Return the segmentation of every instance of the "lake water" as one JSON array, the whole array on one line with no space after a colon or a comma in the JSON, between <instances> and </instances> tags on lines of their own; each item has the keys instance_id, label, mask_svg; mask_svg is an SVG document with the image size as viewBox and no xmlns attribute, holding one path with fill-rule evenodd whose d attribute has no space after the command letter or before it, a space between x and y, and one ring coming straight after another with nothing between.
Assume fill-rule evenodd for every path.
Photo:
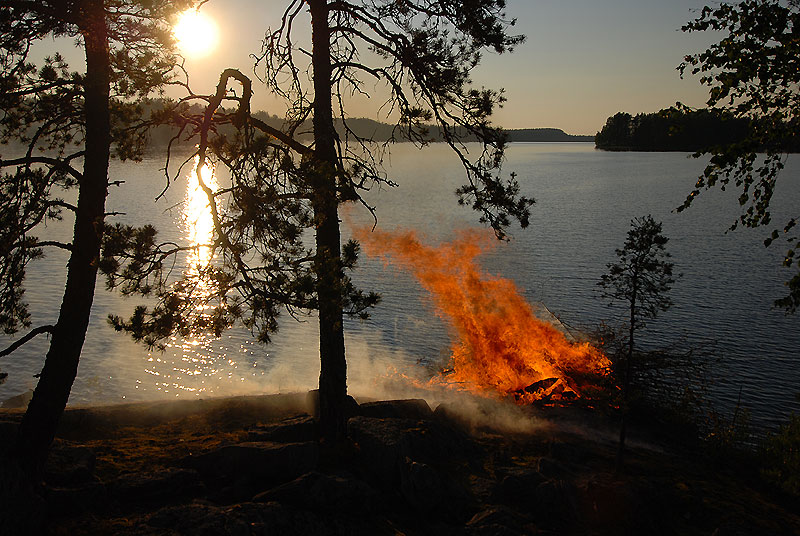
<instances>
[{"instance_id":1,"label":"lake water","mask_svg":"<svg viewBox=\"0 0 800 536\"><path fill-rule=\"evenodd\" d=\"M733 408L739 396L757 425L772 426L800 407L793 397L800 388L800 315L788 316L770 304L785 293L783 283L793 273L779 265L785 249L780 242L764 249L765 230L725 231L739 213L735 192L706 191L684 214L673 213L693 185L704 164L681 153L608 153L596 151L591 143L511 144L504 170L516 172L524 194L537 199L528 229L512 228L513 239L480 258L485 271L514 280L528 300L543 303L565 323L578 329L590 329L601 321L622 321L597 292L596 282L623 243L632 218L648 214L663 222L676 270L683 274L671 293L674 306L649 325L644 340L653 345L678 341L708 347L711 340L721 361L715 368L714 398L725 408ZM101 281L70 404L102 403L170 397L195 397L312 388L319 375L315 319L298 322L287 317L271 345L262 348L245 329L232 329L219 339L171 340L166 352L150 351L115 332L105 323L108 313L127 313L142 300L106 292ZM436 316L414 279L376 259L364 258L353 277L364 288L381 292L384 299L367 322L348 321L346 328L351 388L365 388L386 372L386 364L412 368L442 363L450 353L447 327ZM476 213L455 203L454 191L465 180L458 162L443 144L421 150L402 144L394 148L387 167L398 188L370 191L368 201L378 207L379 229L415 228L435 242L451 238L458 229L476 226ZM164 239L188 242L194 229L184 214L191 191L184 179L176 181L158 203L152 200L164 186L161 157L134 164L112 164L112 178L127 181L111 192L107 208L128 213L118 218L129 223L153 222ZM61 298L66 255L55 251L31 267L27 280L27 295L36 325L54 322ZM0 363L10 379L0 387L0 400L33 388L48 342L41 336ZM773 221L780 226L800 207L800 159L790 158L779 182L773 203ZM70 225L51 225L44 234L53 239L69 239ZM369 223L368 215L354 208L346 213L345 235L350 222ZM183 258L175 268L177 274L192 262Z\"/></svg>"}]
</instances>

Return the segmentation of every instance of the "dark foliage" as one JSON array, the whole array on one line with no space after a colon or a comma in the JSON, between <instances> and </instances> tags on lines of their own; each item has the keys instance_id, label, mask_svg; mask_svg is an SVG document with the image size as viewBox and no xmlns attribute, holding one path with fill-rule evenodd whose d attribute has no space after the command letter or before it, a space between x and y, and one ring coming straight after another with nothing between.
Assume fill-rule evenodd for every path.
<instances>
[{"instance_id":1,"label":"dark foliage","mask_svg":"<svg viewBox=\"0 0 800 536\"><path fill-rule=\"evenodd\" d=\"M0 166L11 170L0 178L0 325L9 335L31 324L24 298L24 278L26 265L52 247L70 250L72 245L43 240L36 236L47 223L77 210L76 206L62 201L66 191L79 188L83 174L76 166L85 155L84 91L86 75L73 71L58 52L36 63L30 52L31 45L40 39L57 37L81 39L81 12L78 4L51 2L6 2L0 10L2 70L0 74L0 142L13 157L0 159ZM109 2L105 6L112 45L109 56L112 73L110 82L111 144L113 155L121 159L140 159L146 140L148 124L142 106L131 101L147 94L171 80L176 58L165 53L172 41L164 20L180 6L174 3Z\"/></svg>"},{"instance_id":2,"label":"dark foliage","mask_svg":"<svg viewBox=\"0 0 800 536\"><path fill-rule=\"evenodd\" d=\"M649 215L633 219L623 248L616 250L617 262L608 264L609 273L602 275L599 284L607 297L626 304L630 310L630 328L640 328L645 326L647 320L655 318L658 312L668 309L671 305L671 300L666 295L675 281L673 273L674 264L669 261L670 256L665 247L669 239L662 234L662 224L656 221Z\"/></svg>"},{"instance_id":3,"label":"dark foliage","mask_svg":"<svg viewBox=\"0 0 800 536\"><path fill-rule=\"evenodd\" d=\"M767 437L761 446L759 456L762 467L762 474L768 480L776 484L786 491L800 497L800 415L792 414L786 424L781 425L777 431Z\"/></svg>"}]
</instances>

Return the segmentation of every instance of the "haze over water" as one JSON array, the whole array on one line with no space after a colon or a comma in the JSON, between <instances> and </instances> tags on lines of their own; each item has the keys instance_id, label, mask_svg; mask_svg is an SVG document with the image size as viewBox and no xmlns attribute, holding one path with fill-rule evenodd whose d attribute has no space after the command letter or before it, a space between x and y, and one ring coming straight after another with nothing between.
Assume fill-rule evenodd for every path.
<instances>
[{"instance_id":1,"label":"haze over water","mask_svg":"<svg viewBox=\"0 0 800 536\"><path fill-rule=\"evenodd\" d=\"M724 232L739 212L735 192L705 191L687 213L673 213L694 183L704 164L681 153L606 153L594 150L593 144L511 144L505 170L517 172L523 193L536 198L529 229L512 229L513 239L479 260L488 272L513 279L529 301L541 302L575 329L589 329L601 321L623 321L599 296L595 284L624 240L631 218L650 213L663 223L677 271L684 274L671 291L674 307L649 326L645 339L651 346L685 338L689 344L706 344L713 339L722 362L715 367L718 380L713 394L723 406L731 409L740 393L757 424L772 425L799 408L793 397L800 382L800 316L788 316L770 307L790 273L780 267L784 245L762 246L767 230ZM114 332L106 323L108 313L129 313L141 298L124 299L103 290L100 284L71 404L100 403L168 397L200 397L242 393L313 388L319 376L315 319L299 323L286 316L272 346L259 347L248 332L237 327L218 339L170 340L166 352L151 351ZM369 382L381 367L361 368L375 359L410 367L441 364L450 352L446 326L435 316L422 291L410 276L385 266L381 260L363 258L353 277L364 289L382 292L383 300L367 322L350 321L346 327L351 386ZM456 204L453 192L464 180L462 168L443 144L420 151L403 144L394 147L387 170L400 187L369 192L368 201L378 207L379 228L412 227L427 234L432 241L449 239L455 230L476 225L477 214ZM152 202L163 186L160 156L140 164L112 164L111 179L126 179L126 184L110 193L108 209L127 212L122 221L155 224L164 240L199 243L196 225L190 225L184 208L191 205L193 187L183 180L173 184L162 202ZM54 321L63 288L61 275L66 256L57 251L32 266L26 283L35 326ZM0 389L0 400L32 388L49 341L35 340L1 363L10 378ZM773 200L773 221L779 225L800 200L800 163L790 157ZM57 225L47 231L52 238L69 237L70 225ZM354 209L347 214L356 224L370 221L369 216ZM199 261L185 258L175 268L176 274Z\"/></svg>"}]
</instances>

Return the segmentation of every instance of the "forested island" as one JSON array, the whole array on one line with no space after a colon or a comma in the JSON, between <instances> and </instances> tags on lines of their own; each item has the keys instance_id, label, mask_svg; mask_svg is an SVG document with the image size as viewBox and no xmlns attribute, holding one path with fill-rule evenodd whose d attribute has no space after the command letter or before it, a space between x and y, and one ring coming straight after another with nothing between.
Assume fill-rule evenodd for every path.
<instances>
[{"instance_id":1,"label":"forested island","mask_svg":"<svg viewBox=\"0 0 800 536\"><path fill-rule=\"evenodd\" d=\"M673 107L652 113L641 113L634 115L624 112L619 112L609 118L601 131L597 133L594 139L597 149L609 151L656 151L701 152L711 150L716 147L745 142L751 135L754 127L748 119L735 117L714 109L692 110L684 110ZM790 152L797 152L800 147L800 142L795 139L790 141L782 140L783 149Z\"/></svg>"}]
</instances>

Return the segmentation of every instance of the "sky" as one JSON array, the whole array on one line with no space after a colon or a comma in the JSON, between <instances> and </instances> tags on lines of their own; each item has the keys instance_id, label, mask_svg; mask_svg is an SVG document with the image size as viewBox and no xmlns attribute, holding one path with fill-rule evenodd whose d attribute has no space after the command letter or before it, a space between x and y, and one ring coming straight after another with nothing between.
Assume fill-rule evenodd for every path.
<instances>
[{"instance_id":1,"label":"sky","mask_svg":"<svg viewBox=\"0 0 800 536\"><path fill-rule=\"evenodd\" d=\"M593 134L600 130L608 117L619 111L632 113L651 112L682 102L691 106L703 106L708 93L692 75L682 79L676 69L685 54L702 51L717 38L712 34L685 34L679 30L705 3L701 0L508 0L507 16L517 20L513 32L526 35L526 41L509 54L486 53L473 78L475 85L504 89L508 102L494 115L495 123L506 128L560 128L571 134ZM266 28L277 26L286 0L210 0L201 9L215 20L219 30L219 44L215 51L202 58L187 57L186 65L195 93L212 93L222 69L237 67L246 74L253 74L252 54L258 53ZM255 94L252 107L282 116L279 103L267 94L265 88L254 85ZM354 102L350 115L384 119L377 111L383 101L378 98Z\"/></svg>"},{"instance_id":2,"label":"sky","mask_svg":"<svg viewBox=\"0 0 800 536\"><path fill-rule=\"evenodd\" d=\"M680 101L691 106L702 106L708 94L694 76L681 79L676 69L685 54L704 50L713 40L713 34L685 34L678 29L706 4L698 0L508 0L507 16L518 20L513 31L526 35L527 41L510 54L487 53L474 77L475 84L505 89L508 102L495 114L495 122L505 128L556 127L573 134L593 134L601 129L608 117L619 111L634 113L656 111ZM220 33L219 51L202 59L186 61L194 82L208 79L207 86L212 89L221 69L233 65L248 73L252 72L251 54L258 51L266 26L276 26L284 4L281 0L211 0L202 8L217 21ZM356 114L377 119L378 98L368 103L360 103ZM274 106L260 92L255 95L255 108Z\"/></svg>"}]
</instances>

